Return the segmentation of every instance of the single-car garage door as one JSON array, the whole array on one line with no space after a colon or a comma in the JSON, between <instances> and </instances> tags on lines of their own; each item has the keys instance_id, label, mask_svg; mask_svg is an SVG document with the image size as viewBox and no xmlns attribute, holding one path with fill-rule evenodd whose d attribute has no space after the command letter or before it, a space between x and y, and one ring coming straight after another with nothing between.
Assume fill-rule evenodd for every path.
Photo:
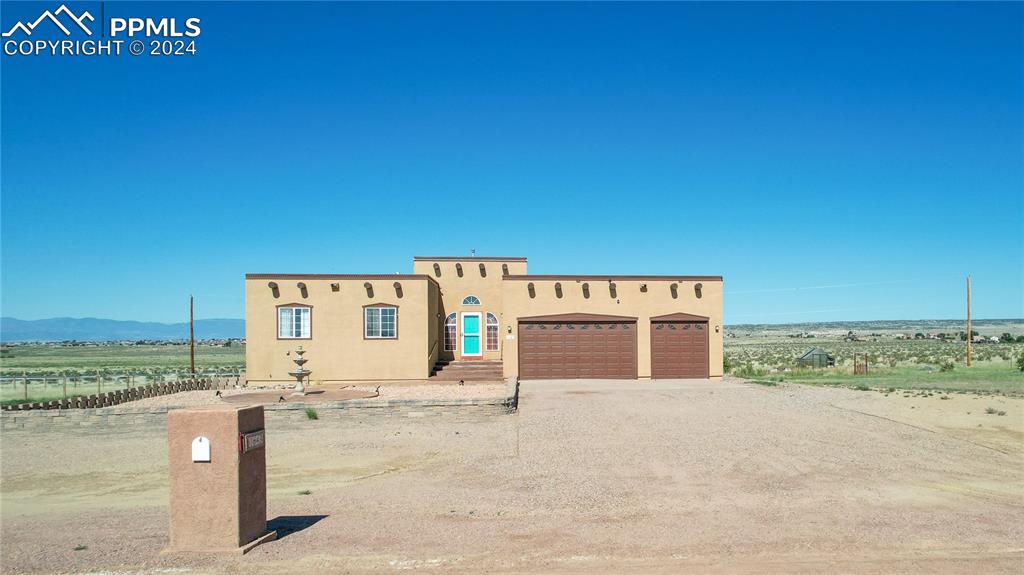
<instances>
[{"instance_id":1,"label":"single-car garage door","mask_svg":"<svg viewBox=\"0 0 1024 575\"><path fill-rule=\"evenodd\" d=\"M651 340L652 378L658 379L681 378L707 378L709 374L709 349L708 318L680 313L663 316L651 317Z\"/></svg>"},{"instance_id":2,"label":"single-car garage door","mask_svg":"<svg viewBox=\"0 0 1024 575\"><path fill-rule=\"evenodd\" d=\"M636 318L590 314L562 314L560 315L519 318L519 339L518 344L519 374L522 379L636 379L637 353Z\"/></svg>"}]
</instances>

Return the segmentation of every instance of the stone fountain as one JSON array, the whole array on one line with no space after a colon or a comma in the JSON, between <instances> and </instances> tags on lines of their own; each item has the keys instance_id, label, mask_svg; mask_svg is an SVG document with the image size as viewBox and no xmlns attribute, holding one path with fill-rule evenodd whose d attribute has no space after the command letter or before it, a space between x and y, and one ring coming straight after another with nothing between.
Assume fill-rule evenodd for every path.
<instances>
[{"instance_id":1,"label":"stone fountain","mask_svg":"<svg viewBox=\"0 0 1024 575\"><path fill-rule=\"evenodd\" d=\"M296 370L289 372L289 375L296 378L297 382L293 395L306 395L306 390L304 382L311 373L311 370L305 369L304 365L308 360L303 357L305 352L301 346L299 346L295 353L297 357L293 361L298 366Z\"/></svg>"}]
</instances>

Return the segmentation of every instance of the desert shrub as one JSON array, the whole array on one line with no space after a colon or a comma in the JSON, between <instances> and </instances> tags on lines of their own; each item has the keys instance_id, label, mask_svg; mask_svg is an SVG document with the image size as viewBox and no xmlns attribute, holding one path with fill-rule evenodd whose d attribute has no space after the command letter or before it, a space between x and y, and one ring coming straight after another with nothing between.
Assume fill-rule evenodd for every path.
<instances>
[{"instance_id":1,"label":"desert shrub","mask_svg":"<svg viewBox=\"0 0 1024 575\"><path fill-rule=\"evenodd\" d=\"M318 420L318 414L316 410L312 408L306 408L305 413L308 419L311 420Z\"/></svg>"},{"instance_id":2,"label":"desert shrub","mask_svg":"<svg viewBox=\"0 0 1024 575\"><path fill-rule=\"evenodd\" d=\"M731 363L730 358L728 355L724 355L723 360L723 368L725 373L729 373L732 371L732 367Z\"/></svg>"},{"instance_id":3,"label":"desert shrub","mask_svg":"<svg viewBox=\"0 0 1024 575\"><path fill-rule=\"evenodd\" d=\"M765 376L767 374L767 370L755 367L749 364L745 364L733 372L734 374L742 378L757 378Z\"/></svg>"},{"instance_id":4,"label":"desert shrub","mask_svg":"<svg viewBox=\"0 0 1024 575\"><path fill-rule=\"evenodd\" d=\"M954 369L954 362L947 360L942 362L940 366L940 372L952 372Z\"/></svg>"},{"instance_id":5,"label":"desert shrub","mask_svg":"<svg viewBox=\"0 0 1024 575\"><path fill-rule=\"evenodd\" d=\"M1023 353L1018 356L1016 364L1017 367L1020 371L1024 372L1024 353Z\"/></svg>"}]
</instances>

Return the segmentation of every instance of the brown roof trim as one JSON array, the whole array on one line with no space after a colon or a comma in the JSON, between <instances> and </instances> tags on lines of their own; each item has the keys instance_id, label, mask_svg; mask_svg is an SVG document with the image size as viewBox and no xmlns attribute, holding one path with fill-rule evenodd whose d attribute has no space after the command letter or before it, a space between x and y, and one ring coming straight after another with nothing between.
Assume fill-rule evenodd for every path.
<instances>
[{"instance_id":1,"label":"brown roof trim","mask_svg":"<svg viewBox=\"0 0 1024 575\"><path fill-rule=\"evenodd\" d=\"M483 262L487 261L504 262L527 262L527 257L505 257L483 256L471 256L467 257L449 256L413 256L414 261L479 261Z\"/></svg>"},{"instance_id":2,"label":"brown roof trim","mask_svg":"<svg viewBox=\"0 0 1024 575\"><path fill-rule=\"evenodd\" d=\"M599 281L606 280L611 281L615 280L624 281L634 280L643 281L722 281L722 276L670 275L542 275L528 274L526 275L513 275L503 276L503 280L517 280L521 281L544 280L560 280Z\"/></svg>"},{"instance_id":3,"label":"brown roof trim","mask_svg":"<svg viewBox=\"0 0 1024 575\"><path fill-rule=\"evenodd\" d=\"M649 321L656 322L669 322L678 321L701 322L708 322L709 318L707 317L679 312L658 316L652 316Z\"/></svg>"},{"instance_id":4,"label":"brown roof trim","mask_svg":"<svg viewBox=\"0 0 1024 575\"><path fill-rule=\"evenodd\" d=\"M521 317L517 321L524 322L581 322L592 321L596 322L605 321L632 322L637 322L637 317L583 313L568 313L564 314L559 314L539 316Z\"/></svg>"},{"instance_id":5,"label":"brown roof trim","mask_svg":"<svg viewBox=\"0 0 1024 575\"><path fill-rule=\"evenodd\" d=\"M281 274L259 273L246 273L245 279L320 279L324 280L333 279L348 279L352 280L369 279L420 280L428 280L436 283L436 281L428 275L422 274Z\"/></svg>"}]
</instances>

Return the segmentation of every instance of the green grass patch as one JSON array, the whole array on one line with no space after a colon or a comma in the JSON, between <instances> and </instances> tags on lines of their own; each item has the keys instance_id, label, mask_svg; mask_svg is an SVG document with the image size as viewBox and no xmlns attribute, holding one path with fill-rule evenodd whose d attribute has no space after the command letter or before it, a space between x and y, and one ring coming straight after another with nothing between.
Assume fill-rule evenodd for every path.
<instances>
[{"instance_id":1,"label":"green grass patch","mask_svg":"<svg viewBox=\"0 0 1024 575\"><path fill-rule=\"evenodd\" d=\"M318 420L318 415L317 411L313 408L306 408L305 413L308 419L311 420Z\"/></svg>"},{"instance_id":2,"label":"green grass patch","mask_svg":"<svg viewBox=\"0 0 1024 575\"><path fill-rule=\"evenodd\" d=\"M871 367L866 375L856 375L845 369L795 370L782 376L785 381L794 383L861 388L885 389L891 393L897 390L924 390L959 391L1017 396L1024 395L1024 375L1008 361L977 362L971 369L961 365L950 371L924 366Z\"/></svg>"}]
</instances>

